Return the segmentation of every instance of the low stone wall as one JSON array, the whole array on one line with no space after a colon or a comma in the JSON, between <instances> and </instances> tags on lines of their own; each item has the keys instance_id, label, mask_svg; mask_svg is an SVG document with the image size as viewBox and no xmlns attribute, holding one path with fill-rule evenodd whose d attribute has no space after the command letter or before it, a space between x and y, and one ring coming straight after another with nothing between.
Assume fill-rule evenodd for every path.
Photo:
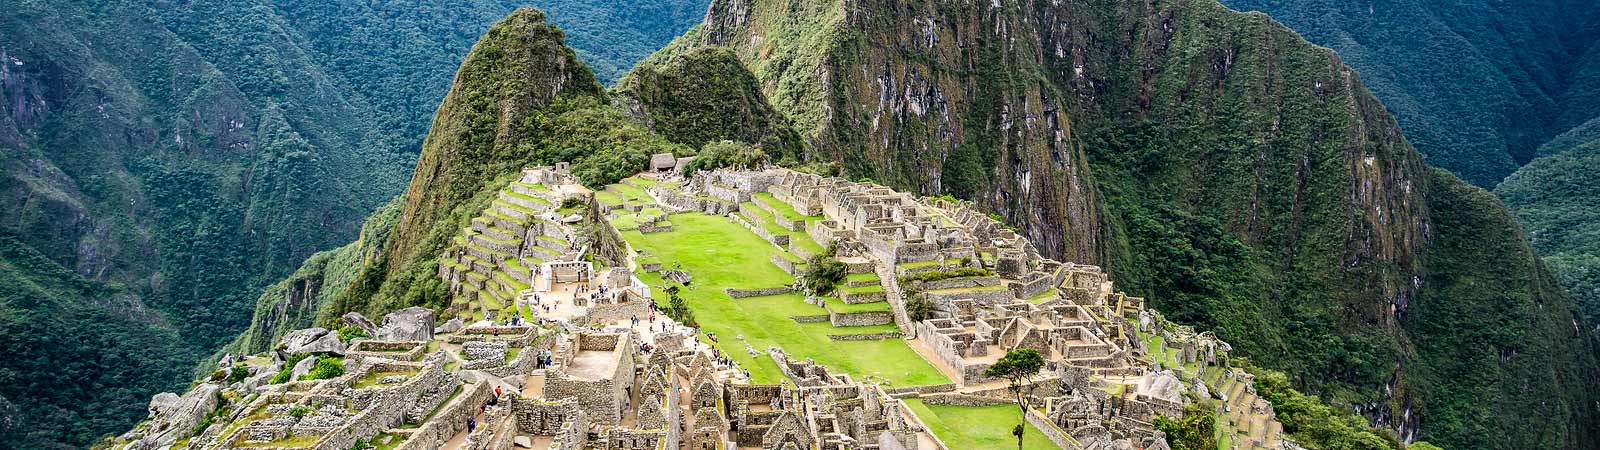
<instances>
[{"instance_id":1,"label":"low stone wall","mask_svg":"<svg viewBox=\"0 0 1600 450\"><path fill-rule=\"evenodd\" d=\"M786 273L792 276L799 276L798 272L801 266L801 263L797 263L786 258L785 258L780 254L773 254L770 258L771 262Z\"/></svg>"},{"instance_id":2,"label":"low stone wall","mask_svg":"<svg viewBox=\"0 0 1600 450\"><path fill-rule=\"evenodd\" d=\"M746 206L741 205L740 214L731 216L742 226L761 237L765 240L779 247L787 248L789 244L789 235L773 235L764 227L754 224L748 219L749 215L743 212Z\"/></svg>"},{"instance_id":3,"label":"low stone wall","mask_svg":"<svg viewBox=\"0 0 1600 450\"><path fill-rule=\"evenodd\" d=\"M725 288L724 292L731 297L737 299L742 298L767 296L785 294L795 291L789 287L770 287L772 288L746 289Z\"/></svg>"},{"instance_id":4,"label":"low stone wall","mask_svg":"<svg viewBox=\"0 0 1600 450\"><path fill-rule=\"evenodd\" d=\"M847 304L862 304L882 302L887 301L888 298L886 290L878 290L874 291L858 292L841 291L840 299Z\"/></svg>"},{"instance_id":5,"label":"low stone wall","mask_svg":"<svg viewBox=\"0 0 1600 450\"><path fill-rule=\"evenodd\" d=\"M932 290L924 292L928 299L935 304L947 307L950 301L965 299L970 299L986 305L1005 304L1014 299L1012 292L1006 289L983 290L964 289L951 291L940 291Z\"/></svg>"},{"instance_id":6,"label":"low stone wall","mask_svg":"<svg viewBox=\"0 0 1600 450\"><path fill-rule=\"evenodd\" d=\"M874 333L848 334L832 334L828 335L829 339L835 341L859 341L878 340L897 339L903 336L899 331L889 331L888 332Z\"/></svg>"},{"instance_id":7,"label":"low stone wall","mask_svg":"<svg viewBox=\"0 0 1600 450\"><path fill-rule=\"evenodd\" d=\"M487 382L480 381L463 387L463 391L443 406L424 424L412 432L412 437L400 445L396 450L432 450L437 449L454 436L464 430L466 418L476 415L478 409L494 392Z\"/></svg>"},{"instance_id":8,"label":"low stone wall","mask_svg":"<svg viewBox=\"0 0 1600 450\"><path fill-rule=\"evenodd\" d=\"M385 341L366 339L357 339L353 345L347 350L345 355L347 361L356 361L358 365L366 358L379 358L403 361L414 361L419 360L426 349L426 342L418 341Z\"/></svg>"},{"instance_id":9,"label":"low stone wall","mask_svg":"<svg viewBox=\"0 0 1600 450\"><path fill-rule=\"evenodd\" d=\"M866 311L864 312L838 313L831 313L827 316L827 320L836 327L871 326L888 324L893 323L893 314L889 311Z\"/></svg>"},{"instance_id":10,"label":"low stone wall","mask_svg":"<svg viewBox=\"0 0 1600 450\"><path fill-rule=\"evenodd\" d=\"M949 289L970 288L984 286L1001 286L1002 282L1001 278L997 276L980 276L978 277L962 277L931 281L926 281L911 283L917 288L923 290L934 290Z\"/></svg>"},{"instance_id":11,"label":"low stone wall","mask_svg":"<svg viewBox=\"0 0 1600 450\"><path fill-rule=\"evenodd\" d=\"M646 224L642 224L637 227L638 232L646 234L653 233L669 232L673 231L673 226L668 222L656 222L658 223Z\"/></svg>"},{"instance_id":12,"label":"low stone wall","mask_svg":"<svg viewBox=\"0 0 1600 450\"><path fill-rule=\"evenodd\" d=\"M1014 402L998 398L957 393L938 393L934 394L921 395L921 399L928 404L970 407L980 407L1010 404L1014 406Z\"/></svg>"},{"instance_id":13,"label":"low stone wall","mask_svg":"<svg viewBox=\"0 0 1600 450\"><path fill-rule=\"evenodd\" d=\"M831 320L831 315L810 315L806 316L790 316L790 319L800 323L808 323L827 322Z\"/></svg>"},{"instance_id":14,"label":"low stone wall","mask_svg":"<svg viewBox=\"0 0 1600 450\"><path fill-rule=\"evenodd\" d=\"M591 305L588 309L586 315L573 323L586 323L599 322L606 323L638 317L642 319L647 318L652 312L647 302L642 301L631 301L618 303L598 304Z\"/></svg>"},{"instance_id":15,"label":"low stone wall","mask_svg":"<svg viewBox=\"0 0 1600 450\"><path fill-rule=\"evenodd\" d=\"M1029 408L1025 417L1028 423L1045 435L1048 438L1058 447L1064 449L1072 449L1081 448L1081 445L1067 432L1057 426L1045 416L1033 408Z\"/></svg>"}]
</instances>

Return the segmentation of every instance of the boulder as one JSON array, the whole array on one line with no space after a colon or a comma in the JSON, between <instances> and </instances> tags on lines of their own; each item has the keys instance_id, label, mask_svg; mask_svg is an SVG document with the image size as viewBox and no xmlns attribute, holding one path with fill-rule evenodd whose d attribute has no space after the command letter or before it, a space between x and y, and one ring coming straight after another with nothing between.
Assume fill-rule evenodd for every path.
<instances>
[{"instance_id":1,"label":"boulder","mask_svg":"<svg viewBox=\"0 0 1600 450\"><path fill-rule=\"evenodd\" d=\"M411 307L387 314L384 318L382 326L375 335L378 339L396 341L429 341L433 339L434 330L435 314L433 310L422 307Z\"/></svg>"},{"instance_id":2,"label":"boulder","mask_svg":"<svg viewBox=\"0 0 1600 450\"><path fill-rule=\"evenodd\" d=\"M435 334L445 334L457 332L464 328L464 322L459 318L454 318L435 328Z\"/></svg>"},{"instance_id":3,"label":"boulder","mask_svg":"<svg viewBox=\"0 0 1600 450\"><path fill-rule=\"evenodd\" d=\"M528 436L517 436L512 439L516 447L523 448L533 448L533 444L531 440Z\"/></svg>"},{"instance_id":4,"label":"boulder","mask_svg":"<svg viewBox=\"0 0 1600 450\"><path fill-rule=\"evenodd\" d=\"M291 371L291 381L297 379L311 371L315 366L317 359L316 357L308 357L303 359L294 366Z\"/></svg>"},{"instance_id":5,"label":"boulder","mask_svg":"<svg viewBox=\"0 0 1600 450\"><path fill-rule=\"evenodd\" d=\"M154 395L148 406L148 411L151 418L163 416L171 413L180 405L180 398L177 394L169 392L165 392Z\"/></svg>"},{"instance_id":6,"label":"boulder","mask_svg":"<svg viewBox=\"0 0 1600 450\"><path fill-rule=\"evenodd\" d=\"M360 329L369 336L376 336L378 327L375 323L368 319L363 315L357 312L349 312L341 317L341 326L355 327Z\"/></svg>"},{"instance_id":7,"label":"boulder","mask_svg":"<svg viewBox=\"0 0 1600 450\"><path fill-rule=\"evenodd\" d=\"M293 355L313 353L329 353L343 355L346 345L338 339L338 334L322 328L309 328L290 332L281 340L279 348L285 358Z\"/></svg>"},{"instance_id":8,"label":"boulder","mask_svg":"<svg viewBox=\"0 0 1600 450\"><path fill-rule=\"evenodd\" d=\"M156 403L161 402L160 410L151 419L151 429L164 431L155 436L148 436L156 448L167 447L192 431L202 420L219 406L217 399L221 386L215 383L205 383L196 387L172 403L171 393L158 394L151 402L152 410L158 410Z\"/></svg>"}]
</instances>

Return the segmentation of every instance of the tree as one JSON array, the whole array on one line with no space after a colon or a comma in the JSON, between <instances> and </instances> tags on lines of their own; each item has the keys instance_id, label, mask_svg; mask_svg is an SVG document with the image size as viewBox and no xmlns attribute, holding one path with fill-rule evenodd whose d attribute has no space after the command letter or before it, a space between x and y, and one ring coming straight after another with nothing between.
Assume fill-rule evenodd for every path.
<instances>
[{"instance_id":1,"label":"tree","mask_svg":"<svg viewBox=\"0 0 1600 450\"><path fill-rule=\"evenodd\" d=\"M1188 406L1180 418L1174 419L1161 416L1154 417L1153 424L1157 430L1166 433L1168 444L1172 450L1204 450L1218 448L1214 432L1215 428L1215 411L1198 403L1194 403Z\"/></svg>"},{"instance_id":2,"label":"tree","mask_svg":"<svg viewBox=\"0 0 1600 450\"><path fill-rule=\"evenodd\" d=\"M1044 364L1043 356L1036 350L1029 348L1019 348L1008 352L998 361L984 371L984 377L1005 378L1010 382L1009 388L1015 396L1025 422L1028 411L1023 389L1040 370ZM1017 438L1019 450L1023 444L1023 424L1019 424L1012 432Z\"/></svg>"}]
</instances>

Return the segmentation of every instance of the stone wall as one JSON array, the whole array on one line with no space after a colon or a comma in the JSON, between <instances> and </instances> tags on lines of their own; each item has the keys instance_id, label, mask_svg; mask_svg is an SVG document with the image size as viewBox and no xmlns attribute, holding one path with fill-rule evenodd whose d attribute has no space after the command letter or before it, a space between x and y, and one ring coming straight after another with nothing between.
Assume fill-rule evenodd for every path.
<instances>
[{"instance_id":1,"label":"stone wall","mask_svg":"<svg viewBox=\"0 0 1600 450\"><path fill-rule=\"evenodd\" d=\"M856 312L846 313L832 312L827 316L828 320L833 326L838 327L869 326L893 323L893 314L889 311L867 311L863 312Z\"/></svg>"},{"instance_id":2,"label":"stone wall","mask_svg":"<svg viewBox=\"0 0 1600 450\"><path fill-rule=\"evenodd\" d=\"M985 305L993 305L1010 303L1014 298L1012 291L1005 289L976 289L968 288L956 290L936 290L924 291L927 298L942 309L949 309L949 303L955 300L968 299L974 300Z\"/></svg>"},{"instance_id":3,"label":"stone wall","mask_svg":"<svg viewBox=\"0 0 1600 450\"><path fill-rule=\"evenodd\" d=\"M434 414L432 418L414 431L411 438L400 445L396 450L429 450L438 449L451 438L465 429L466 419L476 414L479 408L494 392L487 382L480 381L463 387L463 391ZM340 450L347 450L347 446Z\"/></svg>"},{"instance_id":4,"label":"stone wall","mask_svg":"<svg viewBox=\"0 0 1600 450\"><path fill-rule=\"evenodd\" d=\"M1060 448L1067 449L1081 448L1081 445L1068 433L1060 428L1041 413L1030 407L1025 417L1029 424L1036 428Z\"/></svg>"},{"instance_id":5,"label":"stone wall","mask_svg":"<svg viewBox=\"0 0 1600 450\"><path fill-rule=\"evenodd\" d=\"M771 243L780 247L787 247L789 243L789 235L774 235L767 231L764 227L753 224L744 217L749 217L742 214L731 216L737 223ZM741 204L740 209L747 208Z\"/></svg>"},{"instance_id":6,"label":"stone wall","mask_svg":"<svg viewBox=\"0 0 1600 450\"><path fill-rule=\"evenodd\" d=\"M1001 405L1010 405L1015 406L1014 402L999 398L958 393L936 393L938 394L921 395L920 397L926 404L972 407L981 407Z\"/></svg>"},{"instance_id":7,"label":"stone wall","mask_svg":"<svg viewBox=\"0 0 1600 450\"><path fill-rule=\"evenodd\" d=\"M878 340L897 339L903 336L899 331L885 331L887 332L873 333L841 334L829 334L828 339L835 341L859 341Z\"/></svg>"},{"instance_id":8,"label":"stone wall","mask_svg":"<svg viewBox=\"0 0 1600 450\"><path fill-rule=\"evenodd\" d=\"M736 299L742 298L753 297L769 296L789 293L795 291L790 287L769 287L771 288L748 289L725 288L724 292L729 296Z\"/></svg>"}]
</instances>

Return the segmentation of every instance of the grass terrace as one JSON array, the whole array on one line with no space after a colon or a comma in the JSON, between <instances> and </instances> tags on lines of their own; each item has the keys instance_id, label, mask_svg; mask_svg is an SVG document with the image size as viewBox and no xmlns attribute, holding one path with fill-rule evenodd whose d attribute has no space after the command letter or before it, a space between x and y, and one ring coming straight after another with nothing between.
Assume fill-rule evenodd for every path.
<instances>
[{"instance_id":1,"label":"grass terrace","mask_svg":"<svg viewBox=\"0 0 1600 450\"><path fill-rule=\"evenodd\" d=\"M827 335L883 332L896 329L892 326L838 328L826 323L797 323L789 317L826 314L824 309L804 302L801 293L734 299L725 294L723 288L765 288L791 285L795 279L769 262L773 254L786 254L726 217L692 213L673 215L675 231L649 234L628 231L621 234L637 250L648 252L669 266L676 264L692 276L691 283L679 293L691 307L704 332L716 333L719 347L750 371L755 383L776 383L784 378L768 355L753 356L743 348L746 342L763 353L771 345L779 346L796 358L811 358L836 370L859 375L874 375L888 379L896 385L926 385L947 383L948 379L900 340L858 341L831 341ZM661 286L664 280L658 273L640 273L641 280L652 286Z\"/></svg>"},{"instance_id":2,"label":"grass terrace","mask_svg":"<svg viewBox=\"0 0 1600 450\"><path fill-rule=\"evenodd\" d=\"M361 378L356 380L351 388L359 389L378 386L381 379L388 376L404 376L409 378L421 372L418 370L408 370L406 371L390 371L372 372L367 374Z\"/></svg>"},{"instance_id":3,"label":"grass terrace","mask_svg":"<svg viewBox=\"0 0 1600 450\"><path fill-rule=\"evenodd\" d=\"M837 298L831 297L826 297L825 300L828 306L828 309L834 312L847 313L881 311L890 311L892 306L887 302L879 302L859 304L848 304Z\"/></svg>"},{"instance_id":4,"label":"grass terrace","mask_svg":"<svg viewBox=\"0 0 1600 450\"><path fill-rule=\"evenodd\" d=\"M820 215L812 216L803 215L796 210L789 203L776 199L770 192L754 192L753 197L754 201L760 202L768 206L790 220L800 220L811 221L822 220L824 217Z\"/></svg>"},{"instance_id":5,"label":"grass terrace","mask_svg":"<svg viewBox=\"0 0 1600 450\"><path fill-rule=\"evenodd\" d=\"M906 399L907 406L951 449L990 449L1015 448L1017 439L1010 433L1017 424L1022 423L1021 411L1014 405L1003 405L975 407L924 404L921 399ZM1058 450L1057 446L1030 423L1025 427L1022 450Z\"/></svg>"}]
</instances>

